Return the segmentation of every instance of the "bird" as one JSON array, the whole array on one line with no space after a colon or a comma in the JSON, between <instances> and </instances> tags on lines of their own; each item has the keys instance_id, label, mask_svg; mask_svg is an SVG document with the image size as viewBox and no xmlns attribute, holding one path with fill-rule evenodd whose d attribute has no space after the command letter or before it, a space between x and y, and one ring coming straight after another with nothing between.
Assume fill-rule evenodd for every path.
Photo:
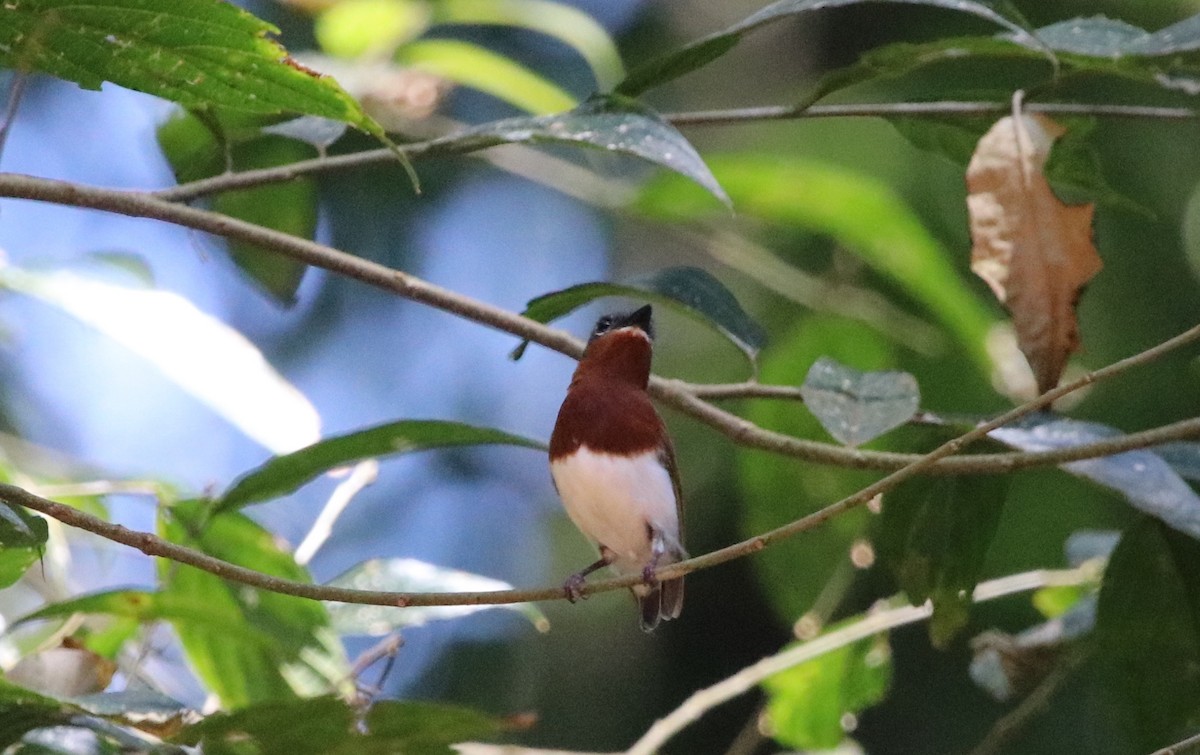
<instances>
[{"instance_id":1,"label":"bird","mask_svg":"<svg viewBox=\"0 0 1200 755\"><path fill-rule=\"evenodd\" d=\"M656 569L688 558L683 546L682 510L683 501L672 441L647 392L652 358L652 306L646 305L629 313L600 316L572 378L549 441L550 474L570 520L599 549L600 559L564 582L566 597L575 603L588 575L608 565L616 575L640 574L643 580L631 588L640 608L640 627L649 633L663 620L677 619L683 606L684 578L657 580Z\"/></svg>"}]
</instances>

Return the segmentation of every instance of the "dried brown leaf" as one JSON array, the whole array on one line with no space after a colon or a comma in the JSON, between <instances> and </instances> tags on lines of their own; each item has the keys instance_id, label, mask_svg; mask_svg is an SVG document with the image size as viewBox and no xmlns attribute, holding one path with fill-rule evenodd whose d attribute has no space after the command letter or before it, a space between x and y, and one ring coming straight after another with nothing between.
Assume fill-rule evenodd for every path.
<instances>
[{"instance_id":1,"label":"dried brown leaf","mask_svg":"<svg viewBox=\"0 0 1200 755\"><path fill-rule=\"evenodd\" d=\"M1041 115L1024 115L1000 119L979 141L966 173L969 218L973 244L971 269L986 281L1011 314L1019 345L1033 369L1041 392L1057 385L1070 354L1078 348L1079 338L1075 309L1082 287L1103 267L1092 240L1093 205L1066 205L1056 197L1043 173L1053 142L1066 131L1061 125Z\"/></svg>"}]
</instances>

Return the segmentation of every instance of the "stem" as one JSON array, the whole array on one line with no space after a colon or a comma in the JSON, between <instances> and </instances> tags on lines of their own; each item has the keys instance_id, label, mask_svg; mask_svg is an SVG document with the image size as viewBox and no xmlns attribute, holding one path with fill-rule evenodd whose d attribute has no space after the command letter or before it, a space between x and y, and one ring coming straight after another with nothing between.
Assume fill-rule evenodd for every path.
<instances>
[{"instance_id":1,"label":"stem","mask_svg":"<svg viewBox=\"0 0 1200 755\"><path fill-rule=\"evenodd\" d=\"M672 737L715 707L754 688L768 677L854 643L899 627L927 619L932 615L932 605L928 601L919 606L904 605L869 614L861 620L766 658L709 687L695 692L676 709L658 721L627 751L627 755L653 755ZM973 600L977 603L1053 585L1079 585L1095 578L1089 570L1046 571L1038 570L980 583L973 594Z\"/></svg>"}]
</instances>

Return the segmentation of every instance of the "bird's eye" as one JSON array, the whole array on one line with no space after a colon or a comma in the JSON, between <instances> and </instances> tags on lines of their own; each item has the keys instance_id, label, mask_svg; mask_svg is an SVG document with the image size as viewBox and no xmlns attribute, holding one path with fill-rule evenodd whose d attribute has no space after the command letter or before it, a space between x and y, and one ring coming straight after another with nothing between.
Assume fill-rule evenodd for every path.
<instances>
[{"instance_id":1,"label":"bird's eye","mask_svg":"<svg viewBox=\"0 0 1200 755\"><path fill-rule=\"evenodd\" d=\"M604 315L598 319L597 323L593 332L594 337L600 335L606 332L611 328L615 321L613 315Z\"/></svg>"}]
</instances>

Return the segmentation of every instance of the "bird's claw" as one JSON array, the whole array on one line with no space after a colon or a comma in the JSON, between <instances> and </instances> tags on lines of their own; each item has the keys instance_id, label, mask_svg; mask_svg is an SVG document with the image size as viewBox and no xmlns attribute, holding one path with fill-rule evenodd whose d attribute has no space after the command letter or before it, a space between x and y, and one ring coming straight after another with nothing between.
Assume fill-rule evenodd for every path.
<instances>
[{"instance_id":1,"label":"bird's claw","mask_svg":"<svg viewBox=\"0 0 1200 755\"><path fill-rule=\"evenodd\" d=\"M586 599L587 596L583 594L582 589L586 583L586 579L582 573L577 573L572 575L564 582L563 587L566 599L570 602L574 603L581 599Z\"/></svg>"},{"instance_id":2,"label":"bird's claw","mask_svg":"<svg viewBox=\"0 0 1200 755\"><path fill-rule=\"evenodd\" d=\"M656 563L652 562L644 566L642 573L643 582L648 585L652 586L658 583L659 581L656 574Z\"/></svg>"}]
</instances>

